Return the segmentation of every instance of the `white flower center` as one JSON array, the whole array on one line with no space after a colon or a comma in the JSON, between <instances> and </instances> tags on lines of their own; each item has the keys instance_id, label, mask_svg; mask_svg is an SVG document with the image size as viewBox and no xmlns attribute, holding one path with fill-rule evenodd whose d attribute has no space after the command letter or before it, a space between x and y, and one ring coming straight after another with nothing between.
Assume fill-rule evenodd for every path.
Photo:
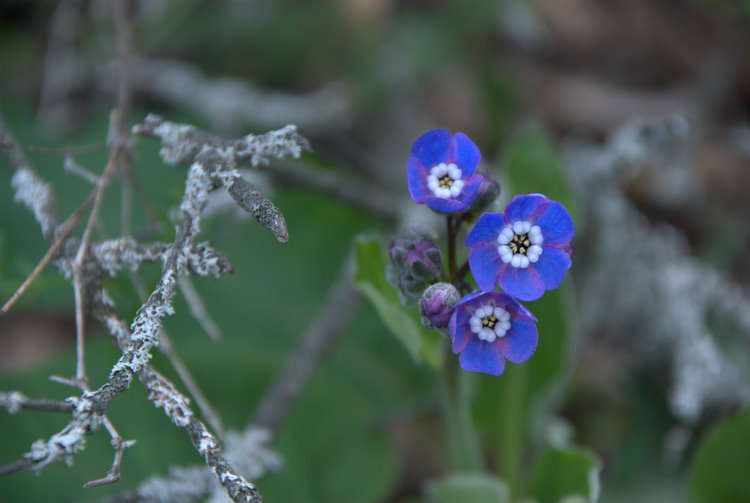
<instances>
[{"instance_id":1,"label":"white flower center","mask_svg":"<svg viewBox=\"0 0 750 503\"><path fill-rule=\"evenodd\" d=\"M446 164L441 163L431 168L430 174L427 179L428 187L433 193L437 197L446 199L458 196L464 186L465 182L461 179L462 173L455 163Z\"/></svg>"},{"instance_id":2,"label":"white flower center","mask_svg":"<svg viewBox=\"0 0 750 503\"><path fill-rule=\"evenodd\" d=\"M503 262L508 263L517 268L527 268L529 264L537 262L542 253L543 236L540 227L536 225L532 225L526 221L516 221L502 230L497 238L498 246L497 250Z\"/></svg>"},{"instance_id":3,"label":"white flower center","mask_svg":"<svg viewBox=\"0 0 750 503\"><path fill-rule=\"evenodd\" d=\"M504 337L511 327L510 318L510 314L502 308L487 304L477 309L470 319L470 323L471 331L476 334L479 339L489 342L493 342L497 338Z\"/></svg>"}]
</instances>

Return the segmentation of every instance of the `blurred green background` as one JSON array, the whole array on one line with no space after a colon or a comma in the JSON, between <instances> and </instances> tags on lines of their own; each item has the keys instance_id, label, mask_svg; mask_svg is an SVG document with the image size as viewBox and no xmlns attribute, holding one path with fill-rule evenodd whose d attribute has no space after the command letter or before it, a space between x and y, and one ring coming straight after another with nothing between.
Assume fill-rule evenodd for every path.
<instances>
[{"instance_id":1,"label":"blurred green background","mask_svg":"<svg viewBox=\"0 0 750 503\"><path fill-rule=\"evenodd\" d=\"M689 150L691 176L706 196L691 207L667 208L649 194L647 177L627 181L622 190L647 221L667 223L685 238L690 258L731 278L746 293L750 281L747 191L750 187L750 67L746 3L726 1L650 0L337 0L174 1L128 2L136 69L146 61L161 61L164 69L135 79L130 125L152 112L232 138L297 122L314 149L299 162L382 188L409 203L404 169L412 141L434 126L466 133L481 147L484 169L501 180L505 201L514 193L542 192L565 203L584 229L587 197L572 188L561 145L572 137L600 144L629 118L688 114L699 127ZM576 257L564 287L529 306L540 321L540 346L528 364L508 367L503 377L468 376L472 409L488 471L504 481L455 479L441 418L439 373L409 355L367 302L362 304L345 334L313 376L272 444L285 460L282 469L256 482L267 502L342 502L501 501L509 483L513 501L587 501L600 485L602 502L750 502L744 476L750 468L750 417L742 402L705 412L692 424L683 424L668 408L669 378L659 364L639 362L626 344L612 342L610 326L582 337L577 300ZM225 337L218 345L205 335L179 294L165 329L228 428L244 427L284 359L315 317L327 291L351 255L355 237L376 235L385 244L393 228L386 219L310 190L270 178L268 196L285 214L291 240L283 245L255 223L222 212L205 218L200 238L230 256L235 274L192 280ZM22 146L59 147L105 143L109 112L116 102L113 65L117 54L110 1L53 1L0 3L0 113ZM85 490L80 486L108 471L113 454L105 431L93 436L71 466L54 463L37 476L26 471L0 478L0 501L91 501L117 494L172 466L202 462L186 435L148 401L139 382L110 406L109 416L123 437L138 442L125 452L118 484ZM72 375L75 365L73 293L69 282L49 267L0 323L0 390L58 399L77 394L47 377ZM148 206L132 193L132 233L147 241L172 241L171 212L181 199L186 169L162 164L155 139L137 138L132 165ZM10 166L0 155L0 300L9 298L48 248L32 215L13 201ZM36 439L48 437L67 423L67 416L26 411L11 415L0 410L0 466L18 459ZM52 185L63 219L89 194L90 185L64 171L62 154L27 153L36 172ZM86 356L90 384L99 386L119 353L99 328L90 332ZM120 235L121 189L116 182L108 190L95 240ZM140 304L127 273L105 281L123 319L130 321ZM237 89L215 87L227 78L253 86L248 107L259 112L242 116L220 99ZM198 86L160 80L175 61L187 65ZM104 169L107 151L75 154L77 163L96 174ZM711 325L739 341L746 360L748 334L724 326L720 316ZM148 289L160 278L158 265L145 265L139 273ZM156 351L153 365L179 383L167 360ZM416 207L414 217L429 220L429 210ZM593 485L589 471L601 466L600 480Z\"/></svg>"}]
</instances>

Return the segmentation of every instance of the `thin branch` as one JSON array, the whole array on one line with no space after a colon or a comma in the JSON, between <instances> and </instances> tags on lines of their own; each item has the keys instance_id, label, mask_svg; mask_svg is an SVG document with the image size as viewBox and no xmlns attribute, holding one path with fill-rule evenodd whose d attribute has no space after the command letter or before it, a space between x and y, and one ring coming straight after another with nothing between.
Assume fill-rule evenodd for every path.
<instances>
[{"instance_id":1,"label":"thin branch","mask_svg":"<svg viewBox=\"0 0 750 503\"><path fill-rule=\"evenodd\" d=\"M71 397L69 401L59 401L44 399L31 399L27 397L22 393L18 391L0 392L0 407L6 408L11 415L21 410L28 410L69 413L73 411L75 407L75 397Z\"/></svg>"},{"instance_id":2,"label":"thin branch","mask_svg":"<svg viewBox=\"0 0 750 503\"><path fill-rule=\"evenodd\" d=\"M0 316L4 315L18 300L55 256L63 244L69 237L73 229L95 198L93 191L84 202L62 225L58 226L59 232L54 233L58 236L54 240L53 244L48 250L28 277L24 281L0 310Z\"/></svg>"},{"instance_id":3,"label":"thin branch","mask_svg":"<svg viewBox=\"0 0 750 503\"><path fill-rule=\"evenodd\" d=\"M332 197L344 203L371 213L382 218L390 223L395 223L401 220L403 200L389 191L380 188L370 183L365 183L345 177L333 171L306 165L302 162L293 162L278 161L273 163L269 171L274 177L293 185L315 190Z\"/></svg>"},{"instance_id":4,"label":"thin branch","mask_svg":"<svg viewBox=\"0 0 750 503\"><path fill-rule=\"evenodd\" d=\"M82 32L83 14L86 8L86 2L82 0L63 0L58 3L51 20L45 49L39 103L39 113L43 121L56 127L69 127L70 120L74 113L74 105L70 99L73 91L83 85L86 80L86 72L82 71L83 67L87 66L83 60L75 57L75 45Z\"/></svg>"},{"instance_id":5,"label":"thin branch","mask_svg":"<svg viewBox=\"0 0 750 503\"><path fill-rule=\"evenodd\" d=\"M93 185L97 183L98 179L97 176L78 165L73 158L71 151L66 149L64 153L64 170L68 172L78 176Z\"/></svg>"},{"instance_id":6,"label":"thin branch","mask_svg":"<svg viewBox=\"0 0 750 503\"><path fill-rule=\"evenodd\" d=\"M95 193L93 205L86 227L84 231L73 262L73 276L76 312L76 351L77 355L76 378L80 383L86 383L84 350L85 320L83 309L83 276L85 272L85 260L87 253L90 236L95 221L97 220L104 192L118 164L124 143L118 142L115 147L104 171L95 186Z\"/></svg>"},{"instance_id":7,"label":"thin branch","mask_svg":"<svg viewBox=\"0 0 750 503\"><path fill-rule=\"evenodd\" d=\"M324 131L340 130L348 126L352 119L350 97L345 87L335 82L310 93L296 95L284 93L262 91L239 79L223 78L209 79L198 68L179 61L134 59L129 73L132 85L137 92L163 103L183 109L189 109L207 119L214 129L221 131L236 131L251 125L261 128L276 128L284 124L294 123L304 130ZM97 75L101 87L112 88L119 84L114 63Z\"/></svg>"},{"instance_id":8,"label":"thin branch","mask_svg":"<svg viewBox=\"0 0 750 503\"><path fill-rule=\"evenodd\" d=\"M105 477L85 483L82 487L87 488L100 486L116 482L120 480L120 467L123 453L125 448L131 447L135 444L135 440L124 441L118 435L116 438L112 438L111 442L115 451L115 455L112 467L108 472Z\"/></svg>"},{"instance_id":9,"label":"thin branch","mask_svg":"<svg viewBox=\"0 0 750 503\"><path fill-rule=\"evenodd\" d=\"M202 299L200 295L194 287L192 280L189 275L184 275L179 278L179 286L187 303L192 315L201 325L209 337L215 342L220 342L223 338L221 330L206 309Z\"/></svg>"},{"instance_id":10,"label":"thin branch","mask_svg":"<svg viewBox=\"0 0 750 503\"><path fill-rule=\"evenodd\" d=\"M82 154L102 151L106 149L107 145L105 143L80 145L61 147L46 147L36 146L18 145L13 142L4 141L0 141L0 147L13 147L25 152L37 154L54 155L65 155L69 153L74 154Z\"/></svg>"},{"instance_id":11,"label":"thin branch","mask_svg":"<svg viewBox=\"0 0 750 503\"><path fill-rule=\"evenodd\" d=\"M0 466L0 477L7 475L26 469L30 468L33 464L32 460L27 458L23 458L19 460L2 466Z\"/></svg>"},{"instance_id":12,"label":"thin branch","mask_svg":"<svg viewBox=\"0 0 750 503\"><path fill-rule=\"evenodd\" d=\"M343 333L361 301L361 296L353 287L350 272L351 264L347 263L338 280L332 287L318 316L297 345L287 356L283 366L272 383L266 391L249 425L269 429L272 433L276 431L297 399L303 388L316 368Z\"/></svg>"}]
</instances>

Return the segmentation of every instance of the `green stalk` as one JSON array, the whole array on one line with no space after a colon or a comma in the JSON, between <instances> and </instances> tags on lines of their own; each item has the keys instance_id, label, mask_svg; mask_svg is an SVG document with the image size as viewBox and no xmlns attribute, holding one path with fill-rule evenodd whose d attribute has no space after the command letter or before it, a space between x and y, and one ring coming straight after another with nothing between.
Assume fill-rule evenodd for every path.
<instances>
[{"instance_id":1,"label":"green stalk","mask_svg":"<svg viewBox=\"0 0 750 503\"><path fill-rule=\"evenodd\" d=\"M448 437L449 448L455 471L467 473L478 473L484 471L484 465L478 439L471 414L469 396L469 380L470 376L459 367L457 356L450 351L450 345L446 344L447 349L444 368L443 389L443 399L444 415Z\"/></svg>"},{"instance_id":2,"label":"green stalk","mask_svg":"<svg viewBox=\"0 0 750 503\"><path fill-rule=\"evenodd\" d=\"M442 399L450 453L456 471L476 473L483 471L483 461L478 439L471 414L469 394L469 382L470 376L460 368L457 356L452 353L450 342L446 343L444 363ZM456 276L456 238L461 222L450 215L446 218L447 226L448 252L448 264L449 276L454 283L459 282Z\"/></svg>"},{"instance_id":3,"label":"green stalk","mask_svg":"<svg viewBox=\"0 0 750 503\"><path fill-rule=\"evenodd\" d=\"M524 396L526 392L527 375L524 368L514 368L512 372L508 372L503 377L505 381L500 395L503 399L503 411L501 415L501 429L500 443L498 447L503 477L508 485L512 498L516 498L522 489L521 468L523 461L523 448L526 432L526 426L523 422L524 418Z\"/></svg>"}]
</instances>

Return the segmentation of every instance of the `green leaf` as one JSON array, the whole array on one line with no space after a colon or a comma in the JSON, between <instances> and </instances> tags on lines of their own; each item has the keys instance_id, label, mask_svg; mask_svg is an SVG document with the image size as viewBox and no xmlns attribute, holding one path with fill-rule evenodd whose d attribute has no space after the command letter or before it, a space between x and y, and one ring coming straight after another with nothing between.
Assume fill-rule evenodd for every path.
<instances>
[{"instance_id":1,"label":"green leaf","mask_svg":"<svg viewBox=\"0 0 750 503\"><path fill-rule=\"evenodd\" d=\"M597 456L587 450L570 448L562 450L552 449L547 450L537 462L532 474L531 485L531 495L540 503L558 503L564 501L579 501L594 503L598 500L600 491L599 473L601 467Z\"/></svg>"},{"instance_id":2,"label":"green leaf","mask_svg":"<svg viewBox=\"0 0 750 503\"><path fill-rule=\"evenodd\" d=\"M356 287L370 300L381 319L393 335L401 342L416 361L422 361L434 368L440 368L442 364L442 355L440 349L442 336L423 327L416 308L408 309L401 305L395 288L388 283L385 277L387 258L379 240L375 237L359 237L354 243L355 271L354 283Z\"/></svg>"},{"instance_id":3,"label":"green leaf","mask_svg":"<svg viewBox=\"0 0 750 503\"><path fill-rule=\"evenodd\" d=\"M690 486L691 501L695 503L711 502L736 503L750 501L750 483L748 483L748 468L750 464L750 406L722 421L703 439L696 452L693 462Z\"/></svg>"},{"instance_id":4,"label":"green leaf","mask_svg":"<svg viewBox=\"0 0 750 503\"><path fill-rule=\"evenodd\" d=\"M510 502L510 494L507 486L503 481L492 475L486 474L464 474L458 473L449 475L439 480L429 483L425 489L426 496L429 503L505 503Z\"/></svg>"},{"instance_id":5,"label":"green leaf","mask_svg":"<svg viewBox=\"0 0 750 503\"><path fill-rule=\"evenodd\" d=\"M504 163L504 169L507 173L514 194L540 193L555 201L562 203L567 209L575 222L578 214L578 206L577 201L569 185L564 168L564 163L555 145L549 135L540 125L532 123L520 131L510 142L506 147Z\"/></svg>"}]
</instances>

